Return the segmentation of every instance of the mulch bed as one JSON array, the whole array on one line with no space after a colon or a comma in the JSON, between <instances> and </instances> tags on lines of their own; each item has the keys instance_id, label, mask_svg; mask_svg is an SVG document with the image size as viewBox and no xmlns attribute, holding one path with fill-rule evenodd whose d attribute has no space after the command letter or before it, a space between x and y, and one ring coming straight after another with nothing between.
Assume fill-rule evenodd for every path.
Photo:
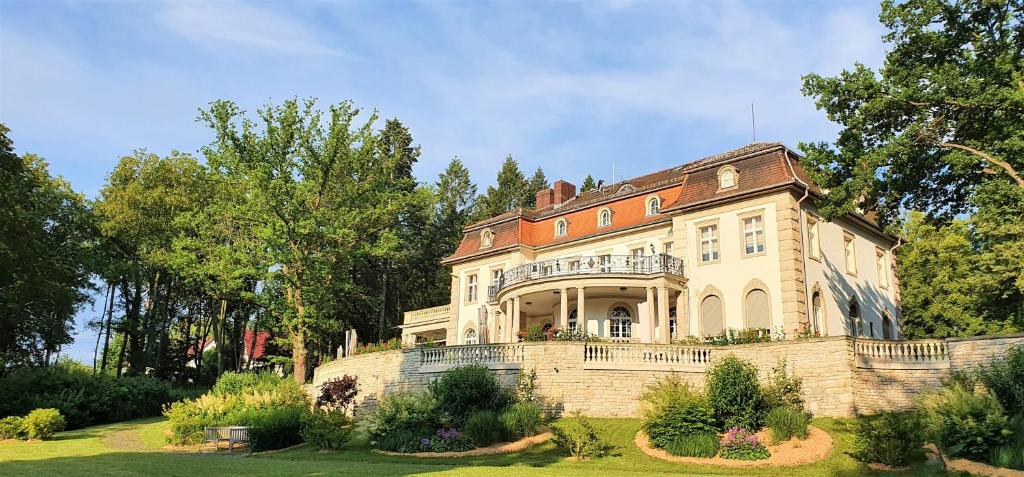
<instances>
[{"instance_id":1,"label":"mulch bed","mask_svg":"<svg viewBox=\"0 0 1024 477\"><path fill-rule=\"evenodd\" d=\"M800 440L795 438L775 445L770 445L770 431L766 430L757 433L758 438L765 443L771 455L768 459L753 461L726 459L720 457L708 458L675 456L661 449L655 448L650 445L647 435L642 431L638 432L634 442L640 450L649 456L671 462L726 467L776 467L801 465L815 462L828 457L833 447L833 440L827 432L813 426L808 426L808 439Z\"/></svg>"},{"instance_id":2,"label":"mulch bed","mask_svg":"<svg viewBox=\"0 0 1024 477\"><path fill-rule=\"evenodd\" d=\"M445 458L468 457L518 452L534 445L548 441L552 436L552 432L545 432L537 435L524 438L517 441L505 443L497 443L490 446L473 449L468 451L458 452L443 452L439 453L431 452L405 453L386 451L373 448L373 452L385 455L394 456L406 456L426 458Z\"/></svg>"}]
</instances>

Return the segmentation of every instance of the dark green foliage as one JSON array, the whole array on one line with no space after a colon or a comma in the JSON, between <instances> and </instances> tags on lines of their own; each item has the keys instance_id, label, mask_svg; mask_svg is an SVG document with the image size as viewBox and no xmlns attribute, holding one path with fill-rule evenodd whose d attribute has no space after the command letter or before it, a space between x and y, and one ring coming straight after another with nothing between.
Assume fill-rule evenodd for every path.
<instances>
[{"instance_id":1,"label":"dark green foliage","mask_svg":"<svg viewBox=\"0 0 1024 477\"><path fill-rule=\"evenodd\" d=\"M27 434L24 425L24 421L22 417L14 416L11 416L0 419L0 440L9 439L27 439Z\"/></svg>"},{"instance_id":2,"label":"dark green foliage","mask_svg":"<svg viewBox=\"0 0 1024 477\"><path fill-rule=\"evenodd\" d=\"M229 372L225 373L218 378L214 386L211 388L210 393L216 395L236 395L244 392L265 391L269 391L274 389L285 379L272 372L265 371L263 372L253 372L239 373Z\"/></svg>"},{"instance_id":3,"label":"dark green foliage","mask_svg":"<svg viewBox=\"0 0 1024 477\"><path fill-rule=\"evenodd\" d=\"M99 424L159 415L163 405L171 401L171 388L167 383L145 376L115 378L109 375L93 374L89 368L70 363L43 368L22 368L13 370L0 380L0 416L24 415L35 408L57 408L65 418L69 430Z\"/></svg>"},{"instance_id":4,"label":"dark green foliage","mask_svg":"<svg viewBox=\"0 0 1024 477\"><path fill-rule=\"evenodd\" d=\"M870 463L878 463L894 466L901 466L907 463L913 455L919 451L923 445L925 440L921 421L915 413L909 412L884 412L878 415L859 419L856 425L853 457L863 462Z\"/></svg>"},{"instance_id":5,"label":"dark green foliage","mask_svg":"<svg viewBox=\"0 0 1024 477\"><path fill-rule=\"evenodd\" d=\"M783 358L778 361L776 365L772 368L767 385L763 387L764 403L766 409L771 409L779 407L786 407L796 411L802 411L804 403L801 393L802 385L802 380L794 376L790 376L787 371L787 361Z\"/></svg>"},{"instance_id":6,"label":"dark green foliage","mask_svg":"<svg viewBox=\"0 0 1024 477\"><path fill-rule=\"evenodd\" d=\"M576 459L582 459L602 457L608 454L614 448L599 433L586 416L576 412L574 416L574 422L567 422L552 426L553 442L561 449Z\"/></svg>"},{"instance_id":7,"label":"dark green foliage","mask_svg":"<svg viewBox=\"0 0 1024 477\"><path fill-rule=\"evenodd\" d=\"M744 460L762 460L770 457L770 453L764 445L757 437L754 433L742 428L735 427L728 430L721 443L721 456L723 459Z\"/></svg>"},{"instance_id":8,"label":"dark green foliage","mask_svg":"<svg viewBox=\"0 0 1024 477\"><path fill-rule=\"evenodd\" d=\"M387 438L391 443L401 441L407 433L401 433L397 431L420 430L426 429L426 434L421 433L418 437L425 437L438 427L439 421L437 401L430 392L396 392L385 395L374 412L365 419L362 424L370 437L371 443L376 442L383 444ZM383 449L397 451L397 447L393 448L379 447Z\"/></svg>"},{"instance_id":9,"label":"dark green foliage","mask_svg":"<svg viewBox=\"0 0 1024 477\"><path fill-rule=\"evenodd\" d=\"M452 368L430 384L429 389L437 401L437 405L439 410L452 418L454 423L461 425L469 414L481 410L496 410L496 406L503 404L501 388L489 370L484 366L476 364Z\"/></svg>"},{"instance_id":10,"label":"dark green foliage","mask_svg":"<svg viewBox=\"0 0 1024 477\"><path fill-rule=\"evenodd\" d=\"M998 467L1008 468L1018 470L1024 470L1024 415L1018 415L1010 420L1008 426L1012 434L1006 443L998 446L993 446L989 453L988 462Z\"/></svg>"},{"instance_id":11,"label":"dark green foliage","mask_svg":"<svg viewBox=\"0 0 1024 477\"><path fill-rule=\"evenodd\" d=\"M504 438L505 428L495 412L488 410L475 412L468 417L462 431L477 447L484 447L500 441Z\"/></svg>"},{"instance_id":12,"label":"dark green foliage","mask_svg":"<svg viewBox=\"0 0 1024 477\"><path fill-rule=\"evenodd\" d=\"M294 407L269 407L261 409L248 409L238 414L238 421L251 427L249 434L250 448L254 451L261 451L285 448L303 442L302 429L309 413L308 408Z\"/></svg>"},{"instance_id":13,"label":"dark green foliage","mask_svg":"<svg viewBox=\"0 0 1024 477\"><path fill-rule=\"evenodd\" d=\"M1015 415L1024 413L1024 345L1019 344L1010 348L1003 357L996 358L979 368L977 375L979 380L999 401L1007 415Z\"/></svg>"},{"instance_id":14,"label":"dark green foliage","mask_svg":"<svg viewBox=\"0 0 1024 477\"><path fill-rule=\"evenodd\" d=\"M419 452L423 449L423 440L428 439L432 432L429 428L423 427L415 428L395 428L382 435L378 440L371 443L381 450L406 453Z\"/></svg>"},{"instance_id":15,"label":"dark green foliage","mask_svg":"<svg viewBox=\"0 0 1024 477\"><path fill-rule=\"evenodd\" d=\"M302 425L301 435L303 440L317 446L321 449L339 449L350 440L352 432L352 420L344 412L335 410L334 411L316 410L306 415Z\"/></svg>"},{"instance_id":16,"label":"dark green foliage","mask_svg":"<svg viewBox=\"0 0 1024 477\"><path fill-rule=\"evenodd\" d=\"M990 394L977 392L954 384L923 395L917 403L932 441L950 456L978 460L986 459L991 448L1001 445L1007 439L1007 418L998 400Z\"/></svg>"},{"instance_id":17,"label":"dark green foliage","mask_svg":"<svg viewBox=\"0 0 1024 477\"><path fill-rule=\"evenodd\" d=\"M470 438L462 433L458 429L450 428L441 428L434 435L430 437L425 441L421 441L422 450L434 452L461 452L473 449L474 445Z\"/></svg>"},{"instance_id":18,"label":"dark green foliage","mask_svg":"<svg viewBox=\"0 0 1024 477\"><path fill-rule=\"evenodd\" d=\"M499 420L504 430L505 439L509 441L516 440L529 436L535 435L540 425L541 415L541 409L538 404L531 402L518 402L510 406L503 412L499 415Z\"/></svg>"},{"instance_id":19,"label":"dark green foliage","mask_svg":"<svg viewBox=\"0 0 1024 477\"><path fill-rule=\"evenodd\" d=\"M719 451L720 443L718 435L712 432L697 432L676 437L663 448L671 455L709 458L714 457Z\"/></svg>"},{"instance_id":20,"label":"dark green foliage","mask_svg":"<svg viewBox=\"0 0 1024 477\"><path fill-rule=\"evenodd\" d=\"M537 324L528 326L523 337L523 341L529 342L546 341L550 338L548 335L543 329L541 325L535 325Z\"/></svg>"},{"instance_id":21,"label":"dark green foliage","mask_svg":"<svg viewBox=\"0 0 1024 477\"><path fill-rule=\"evenodd\" d=\"M724 346L740 344L759 343L768 342L772 341L771 329L746 329L736 330L731 328L722 331L719 335L709 338L704 341L708 344L718 346Z\"/></svg>"},{"instance_id":22,"label":"dark green foliage","mask_svg":"<svg viewBox=\"0 0 1024 477\"><path fill-rule=\"evenodd\" d=\"M807 413L787 407L776 407L767 413L765 417L765 425L771 429L773 442L779 442L786 441L794 437L805 440L808 436L808 427L810 419Z\"/></svg>"},{"instance_id":23,"label":"dark green foliage","mask_svg":"<svg viewBox=\"0 0 1024 477\"><path fill-rule=\"evenodd\" d=\"M715 420L722 430L737 427L752 429L760 429L764 411L764 400L758 380L756 366L731 354L714 364L708 372L705 384L708 398L714 411Z\"/></svg>"},{"instance_id":24,"label":"dark green foliage","mask_svg":"<svg viewBox=\"0 0 1024 477\"><path fill-rule=\"evenodd\" d=\"M579 192L580 193L586 192L590 190L596 189L596 182L593 178L592 175L588 174L582 183Z\"/></svg>"},{"instance_id":25,"label":"dark green foliage","mask_svg":"<svg viewBox=\"0 0 1024 477\"><path fill-rule=\"evenodd\" d=\"M47 408L49 409L36 409L30 412L23 420L23 424L26 435L29 439L47 439L53 436L57 432L64 430L66 425L65 420L57 409Z\"/></svg>"},{"instance_id":26,"label":"dark green foliage","mask_svg":"<svg viewBox=\"0 0 1024 477\"><path fill-rule=\"evenodd\" d=\"M654 447L667 449L670 444L685 436L696 433L712 433L717 429L712 406L705 395L691 389L675 375L670 375L649 388L642 398L644 402L643 419L643 428Z\"/></svg>"}]
</instances>

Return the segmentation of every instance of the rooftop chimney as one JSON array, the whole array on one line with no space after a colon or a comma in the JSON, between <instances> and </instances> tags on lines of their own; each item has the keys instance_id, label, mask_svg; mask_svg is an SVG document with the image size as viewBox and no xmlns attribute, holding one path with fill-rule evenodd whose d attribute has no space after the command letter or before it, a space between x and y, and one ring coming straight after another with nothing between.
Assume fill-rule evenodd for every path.
<instances>
[{"instance_id":1,"label":"rooftop chimney","mask_svg":"<svg viewBox=\"0 0 1024 477\"><path fill-rule=\"evenodd\" d=\"M554 194L554 190L550 188L546 188L548 189L543 189L536 192L536 198L535 209L538 210L545 208L553 204L553 200Z\"/></svg>"},{"instance_id":2,"label":"rooftop chimney","mask_svg":"<svg viewBox=\"0 0 1024 477\"><path fill-rule=\"evenodd\" d=\"M576 185L561 180L557 180L553 185L553 191L552 204L556 205L564 202L576 196Z\"/></svg>"}]
</instances>

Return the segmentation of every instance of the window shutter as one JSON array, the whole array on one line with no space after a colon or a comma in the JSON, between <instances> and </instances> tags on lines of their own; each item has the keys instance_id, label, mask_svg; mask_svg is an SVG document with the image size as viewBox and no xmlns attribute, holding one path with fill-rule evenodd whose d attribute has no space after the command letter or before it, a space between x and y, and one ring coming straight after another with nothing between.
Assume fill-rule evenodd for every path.
<instances>
[{"instance_id":1,"label":"window shutter","mask_svg":"<svg viewBox=\"0 0 1024 477\"><path fill-rule=\"evenodd\" d=\"M747 327L757 329L770 329L771 327L769 298L766 292L760 289L756 289L748 293L745 300Z\"/></svg>"},{"instance_id":2,"label":"window shutter","mask_svg":"<svg viewBox=\"0 0 1024 477\"><path fill-rule=\"evenodd\" d=\"M706 336L714 336L720 334L724 329L722 305L721 299L715 295L710 295L703 300L701 306L701 314L703 326L703 334Z\"/></svg>"}]
</instances>

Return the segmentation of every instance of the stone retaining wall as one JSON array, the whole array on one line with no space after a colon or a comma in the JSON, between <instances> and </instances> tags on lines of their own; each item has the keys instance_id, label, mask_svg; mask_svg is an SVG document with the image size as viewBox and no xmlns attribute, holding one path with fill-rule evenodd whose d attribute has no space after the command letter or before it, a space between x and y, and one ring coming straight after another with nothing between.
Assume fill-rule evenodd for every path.
<instances>
[{"instance_id":1,"label":"stone retaining wall","mask_svg":"<svg viewBox=\"0 0 1024 477\"><path fill-rule=\"evenodd\" d=\"M315 370L312 388L346 374L357 376L360 388L356 403L360 413L371 410L382 395L402 389L419 389L451 367L468 362L480 362L490 367L502 384L511 386L520 370L536 370L536 393L549 409L561 412L579 411L595 417L633 417L638 415L641 396L647 386L673 373L695 386L703 386L707 366L727 355L734 354L757 365L763 378L784 359L789 372L801 378L808 409L816 415L843 417L908 406L914 395L936 386L955 369L964 369L1002 353L1013 344L1024 340L1024 336L990 339L950 340L939 355L894 358L892 353L866 355L866 345L895 343L835 337L719 347L701 347L569 342L550 342L444 348L432 350L414 349L373 353L345 358L320 366Z\"/></svg>"}]
</instances>

